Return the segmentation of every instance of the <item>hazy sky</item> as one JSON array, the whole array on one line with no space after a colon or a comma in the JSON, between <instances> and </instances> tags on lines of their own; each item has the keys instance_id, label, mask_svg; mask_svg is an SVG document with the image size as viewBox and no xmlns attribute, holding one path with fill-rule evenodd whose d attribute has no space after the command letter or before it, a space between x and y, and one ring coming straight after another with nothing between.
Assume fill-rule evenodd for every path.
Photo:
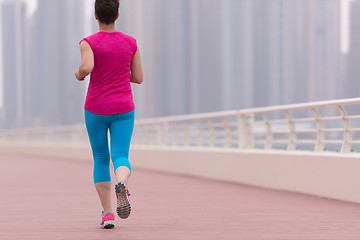
<instances>
[{"instance_id":1,"label":"hazy sky","mask_svg":"<svg viewBox=\"0 0 360 240\"><path fill-rule=\"evenodd\" d=\"M349 46L349 3L356 0L340 0L338 1L342 1L342 35L341 48L344 53L348 52ZM0 2L5 1L17 1L26 2L28 5L28 9L27 14L30 15L36 10L37 6L37 0L0 0ZM1 39L0 37L0 108L2 107L3 103L3 96L2 91L3 93L2 78L2 52L1 45L2 47ZM1 19L0 17L0 33L1 31ZM92 4L92 1L89 1L89 4Z\"/></svg>"}]
</instances>

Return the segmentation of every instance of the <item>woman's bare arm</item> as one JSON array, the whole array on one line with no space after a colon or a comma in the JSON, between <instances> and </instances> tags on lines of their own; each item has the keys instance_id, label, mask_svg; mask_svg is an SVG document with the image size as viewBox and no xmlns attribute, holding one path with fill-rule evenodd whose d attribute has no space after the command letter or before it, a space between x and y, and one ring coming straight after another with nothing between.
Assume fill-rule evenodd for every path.
<instances>
[{"instance_id":1,"label":"woman's bare arm","mask_svg":"<svg viewBox=\"0 0 360 240\"><path fill-rule=\"evenodd\" d=\"M130 82L140 84L143 82L143 72L142 65L141 61L139 47L133 57L133 59L131 65Z\"/></svg>"},{"instance_id":2,"label":"woman's bare arm","mask_svg":"<svg viewBox=\"0 0 360 240\"><path fill-rule=\"evenodd\" d=\"M76 78L80 81L83 81L87 75L89 75L92 71L94 67L94 55L92 50L90 46L86 41L82 41L80 44L81 58L81 64L75 73Z\"/></svg>"}]
</instances>

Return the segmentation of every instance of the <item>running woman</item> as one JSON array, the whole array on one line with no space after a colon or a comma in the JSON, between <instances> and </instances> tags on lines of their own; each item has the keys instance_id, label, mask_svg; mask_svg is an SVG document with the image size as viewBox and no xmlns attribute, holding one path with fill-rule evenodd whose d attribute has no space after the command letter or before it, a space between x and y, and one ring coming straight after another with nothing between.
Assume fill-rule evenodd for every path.
<instances>
[{"instance_id":1,"label":"running woman","mask_svg":"<svg viewBox=\"0 0 360 240\"><path fill-rule=\"evenodd\" d=\"M119 0L95 0L95 17L99 25L99 32L80 40L81 66L76 70L75 75L79 81L83 81L86 76L90 74L90 80L84 108L85 114L85 122L92 150L94 163L93 175L95 186L103 208L101 228L113 228L115 219L111 204L111 192L110 157L113 164L117 182L115 189L117 200L117 213L122 220L129 216L131 209L127 184L131 172L131 168L128 158L129 150L134 124L134 104L130 82L139 84L143 83L143 73L139 50L136 40L132 37L116 30L115 23L119 16ZM110 154L108 143L108 130L110 134Z\"/></svg>"}]
</instances>

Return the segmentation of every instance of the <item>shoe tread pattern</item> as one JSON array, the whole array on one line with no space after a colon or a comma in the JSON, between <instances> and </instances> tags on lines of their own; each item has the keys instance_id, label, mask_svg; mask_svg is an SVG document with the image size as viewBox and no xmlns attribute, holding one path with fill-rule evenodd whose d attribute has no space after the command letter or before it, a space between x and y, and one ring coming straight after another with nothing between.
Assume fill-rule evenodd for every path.
<instances>
[{"instance_id":1,"label":"shoe tread pattern","mask_svg":"<svg viewBox=\"0 0 360 240\"><path fill-rule=\"evenodd\" d=\"M129 201L127 195L128 194L126 188L123 184L117 184L115 187L116 192L118 199L117 212L118 216L122 219L125 219L129 217L131 210L131 206Z\"/></svg>"},{"instance_id":2,"label":"shoe tread pattern","mask_svg":"<svg viewBox=\"0 0 360 240\"><path fill-rule=\"evenodd\" d=\"M114 225L113 221L109 222L105 222L103 226L101 227L104 229L109 229L114 228L115 225Z\"/></svg>"}]
</instances>

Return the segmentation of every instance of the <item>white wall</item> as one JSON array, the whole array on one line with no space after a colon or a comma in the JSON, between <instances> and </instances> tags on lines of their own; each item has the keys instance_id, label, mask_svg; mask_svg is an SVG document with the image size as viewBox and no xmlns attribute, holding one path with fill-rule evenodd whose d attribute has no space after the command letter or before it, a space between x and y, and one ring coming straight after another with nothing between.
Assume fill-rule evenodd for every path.
<instances>
[{"instance_id":1,"label":"white wall","mask_svg":"<svg viewBox=\"0 0 360 240\"><path fill-rule=\"evenodd\" d=\"M137 147L132 149L131 153L132 165L144 168L197 176L207 178L240 183L268 188L299 192L314 195L353 202L360 203L360 187L359 189L360 176L359 172L360 166L360 154L318 153L274 151L240 150L224 150L165 148L141 148Z\"/></svg>"},{"instance_id":2,"label":"white wall","mask_svg":"<svg viewBox=\"0 0 360 240\"><path fill-rule=\"evenodd\" d=\"M239 150L168 148L132 147L130 155L132 167L188 175L224 181L228 181L268 188L299 192L329 198L360 203L360 190L359 186L360 178L360 154L320 153L273 151ZM27 146L10 145L0 145L0 152L37 155L86 161L91 161L91 151L88 145L79 146L53 145L42 146L38 145Z\"/></svg>"}]
</instances>

